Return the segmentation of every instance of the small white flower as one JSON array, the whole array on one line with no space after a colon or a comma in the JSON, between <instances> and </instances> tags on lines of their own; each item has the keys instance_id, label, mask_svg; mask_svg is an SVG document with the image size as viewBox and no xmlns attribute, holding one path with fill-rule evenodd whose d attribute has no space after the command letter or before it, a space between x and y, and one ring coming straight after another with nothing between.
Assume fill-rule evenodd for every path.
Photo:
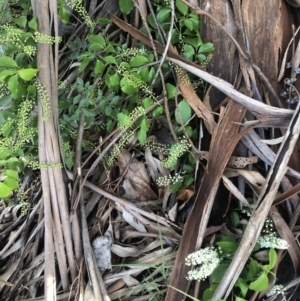
<instances>
[{"instance_id":1,"label":"small white flower","mask_svg":"<svg viewBox=\"0 0 300 301\"><path fill-rule=\"evenodd\" d=\"M201 249L191 254L186 257L186 265L196 265L196 268L188 272L187 280L203 280L207 278L219 264L220 264L221 260L218 253L214 248L210 247L202 249Z\"/></svg>"},{"instance_id":2,"label":"small white flower","mask_svg":"<svg viewBox=\"0 0 300 301\"><path fill-rule=\"evenodd\" d=\"M263 248L269 248L284 249L288 249L289 246L287 242L283 239L276 237L274 233L270 233L272 234L261 236L259 237L258 242L261 246Z\"/></svg>"},{"instance_id":3,"label":"small white flower","mask_svg":"<svg viewBox=\"0 0 300 301\"><path fill-rule=\"evenodd\" d=\"M284 291L284 287L281 285L274 285L271 289L266 295L268 297L272 296L277 293L282 293Z\"/></svg>"}]
</instances>

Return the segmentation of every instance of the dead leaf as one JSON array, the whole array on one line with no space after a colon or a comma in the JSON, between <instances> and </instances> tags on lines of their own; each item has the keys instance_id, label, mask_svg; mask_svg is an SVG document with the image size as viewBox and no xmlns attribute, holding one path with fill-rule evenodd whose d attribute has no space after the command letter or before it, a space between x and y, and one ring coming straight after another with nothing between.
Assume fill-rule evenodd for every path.
<instances>
[{"instance_id":1,"label":"dead leaf","mask_svg":"<svg viewBox=\"0 0 300 301\"><path fill-rule=\"evenodd\" d=\"M125 191L125 197L131 199L144 201L147 200L153 200L157 199L157 195L153 191L150 186L150 179L144 163L139 161L131 156L131 155L128 151L124 149L117 157L121 174L124 175L123 187Z\"/></svg>"},{"instance_id":2,"label":"dead leaf","mask_svg":"<svg viewBox=\"0 0 300 301\"><path fill-rule=\"evenodd\" d=\"M195 187L194 186L190 186L188 187L181 187L179 191L176 199L180 201L183 201L184 202L189 200L194 194Z\"/></svg>"},{"instance_id":3,"label":"dead leaf","mask_svg":"<svg viewBox=\"0 0 300 301\"><path fill-rule=\"evenodd\" d=\"M157 179L162 176L167 176L169 175L169 171L163 166L162 161L158 159L153 156L151 150L148 148L146 148L145 151L145 160L147 164L147 166L149 170L150 175L154 182L156 182Z\"/></svg>"},{"instance_id":4,"label":"dead leaf","mask_svg":"<svg viewBox=\"0 0 300 301\"><path fill-rule=\"evenodd\" d=\"M105 236L99 236L94 239L92 243L93 250L97 264L101 271L103 271L107 269L111 269L111 254L112 238L112 234L111 229L108 229L104 235Z\"/></svg>"},{"instance_id":5,"label":"dead leaf","mask_svg":"<svg viewBox=\"0 0 300 301\"><path fill-rule=\"evenodd\" d=\"M125 221L138 231L143 232L147 232L147 231L144 225L135 217L127 210L122 206L118 204L117 206L121 209L122 213L122 215ZM138 215L140 214L136 213L134 214Z\"/></svg>"}]
</instances>

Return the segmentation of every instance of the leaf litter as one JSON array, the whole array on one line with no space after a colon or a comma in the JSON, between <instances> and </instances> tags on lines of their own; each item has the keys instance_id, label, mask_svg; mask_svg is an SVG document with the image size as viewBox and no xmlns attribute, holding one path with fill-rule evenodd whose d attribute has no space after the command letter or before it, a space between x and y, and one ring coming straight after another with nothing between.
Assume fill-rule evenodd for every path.
<instances>
[{"instance_id":1,"label":"leaf litter","mask_svg":"<svg viewBox=\"0 0 300 301\"><path fill-rule=\"evenodd\" d=\"M299 246L294 238L298 234L296 226L300 214L299 203L286 201L300 191L294 179L299 179L297 160L287 168L287 164L294 147L289 145L282 151L266 145L259 129L282 128L296 135L300 134L296 125L291 123L295 108L275 107L274 84L267 81L264 72L274 78L280 73L267 67L260 69L237 45L242 42L235 39L227 29L217 24L213 31L223 30L223 37L235 45L235 51L223 51L217 41L218 34L214 33L211 38L222 53L215 59L220 60L221 55L231 55L239 51L240 69L235 83L227 74L221 75L216 70L204 71L195 64L181 57L171 44L167 52L168 60L182 67L180 75L175 69L178 79L178 88L197 116L203 119L206 130L205 135L212 135L208 152L199 148L193 155L203 164L203 170L195 175L195 186L182 187L177 194L171 193L169 188L161 188L155 183L160 176L168 177L170 173L163 165L164 156L146 148L140 148L135 141L120 152L113 168L109 170L100 159L97 168L92 171L91 165L81 174L67 172L67 177L79 186L70 187L71 194L79 194L79 207L73 206L71 212L66 204L53 207L53 219L44 219L44 207L40 192L41 183L32 186L35 192L26 218L20 216L21 205L0 207L1 245L0 256L1 262L0 291L3 300L39 300L41 285L45 280L44 273L49 264L49 248L46 253L43 248L45 227L52 223L54 233L50 232L51 239L57 235L52 251L53 261L58 264L57 283L59 300L74 299L78 300L84 296L84 300L150 300L155 294L165 296L167 301L182 300L182 294L170 288L167 284L189 293L189 284L185 277L188 271L183 261L187 254L214 240L216 234L221 233L234 237L241 237L242 233L226 227L224 221L211 225L210 217L216 218L214 211L224 216L231 205L229 200L219 199L218 190L222 184L236 204L250 206L247 196L251 196L261 207L253 216L247 228L251 236L255 225L263 223L266 215L270 215L280 236L290 243L288 253L296 275L300 262ZM220 109L218 119L191 86L185 84L183 80L192 73L226 94L219 101ZM232 1L232 13L236 15L237 26L252 45L256 24L246 12L250 1L243 1L243 7L239 1ZM128 23L111 14L111 21L135 39L156 50L160 55L165 51L164 46L144 35ZM219 285L215 298L222 298L234 283L241 261L233 259L231 275L227 275ZM53 197L55 188L60 192L58 182L64 183L59 174L46 171L50 179L56 179L56 185L43 183L43 190L50 186ZM244 259L248 259L248 242L245 238L241 241L238 251ZM278 53L278 40L283 39L281 29L274 49L263 50L264 58L269 51L273 61ZM272 272L279 273L283 254L279 253L277 265ZM144 13L148 10L144 1L136 1ZM214 19L223 18L220 11L210 12ZM228 202L226 209L216 208L222 200ZM59 220L65 218L71 227L64 228ZM278 16L268 28L278 27ZM210 18L207 13L195 8L195 12ZM278 3L270 5L269 11L278 9ZM88 193L85 198L79 193L84 187ZM241 190L239 183L244 183L248 194ZM279 191L279 183L285 183L287 188ZM268 184L273 188L272 195L268 195ZM280 207L272 206L274 200L281 203ZM241 28L243 14L247 26ZM235 58L231 57L223 60L231 63ZM257 51L253 56L254 60L261 53ZM81 177L87 174L88 178L83 181ZM253 98L256 92L262 97ZM281 216L282 210L289 218ZM213 99L207 95L204 100ZM255 98L265 99L265 103ZM280 66L273 62L271 66ZM244 78L244 87L240 82ZM285 64L288 53L284 57ZM275 169L277 173L272 178ZM261 46L265 45L262 39Z\"/></svg>"}]
</instances>

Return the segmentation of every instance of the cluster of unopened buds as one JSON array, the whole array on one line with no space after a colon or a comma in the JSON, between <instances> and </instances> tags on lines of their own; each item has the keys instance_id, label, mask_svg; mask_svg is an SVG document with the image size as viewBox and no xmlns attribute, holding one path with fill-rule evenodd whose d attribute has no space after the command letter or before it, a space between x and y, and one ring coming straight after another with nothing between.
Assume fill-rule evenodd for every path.
<instances>
[{"instance_id":1,"label":"cluster of unopened buds","mask_svg":"<svg viewBox=\"0 0 300 301\"><path fill-rule=\"evenodd\" d=\"M298 92L294 86L292 85L298 80L295 78L287 78L289 79L285 79L285 83L286 87L284 91L280 94L280 96L286 99L286 103L290 104L294 104L298 102L299 101L299 97ZM299 67L295 69L294 70L296 74L296 75L300 74L300 67ZM286 68L288 69L292 67L291 63L290 62L286 64Z\"/></svg>"}]
</instances>

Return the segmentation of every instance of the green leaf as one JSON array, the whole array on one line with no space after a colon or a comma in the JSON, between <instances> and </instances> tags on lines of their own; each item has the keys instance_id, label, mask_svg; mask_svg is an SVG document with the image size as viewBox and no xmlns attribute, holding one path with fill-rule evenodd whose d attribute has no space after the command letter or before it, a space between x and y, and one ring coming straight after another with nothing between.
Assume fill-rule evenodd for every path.
<instances>
[{"instance_id":1,"label":"green leaf","mask_svg":"<svg viewBox=\"0 0 300 301\"><path fill-rule=\"evenodd\" d=\"M185 186L189 186L194 183L194 175L190 174L190 175L185 176L184 185Z\"/></svg>"},{"instance_id":2,"label":"green leaf","mask_svg":"<svg viewBox=\"0 0 300 301\"><path fill-rule=\"evenodd\" d=\"M250 283L249 288L252 290L259 292L261 292L267 289L268 287L268 278L266 274L264 273L262 273L256 280Z\"/></svg>"},{"instance_id":3,"label":"green leaf","mask_svg":"<svg viewBox=\"0 0 300 301\"><path fill-rule=\"evenodd\" d=\"M117 118L118 120L119 126L123 128L124 127L130 127L132 123L130 117L126 114L122 112L121 112L117 114Z\"/></svg>"},{"instance_id":4,"label":"green leaf","mask_svg":"<svg viewBox=\"0 0 300 301\"><path fill-rule=\"evenodd\" d=\"M148 81L149 69L148 67L143 67L142 69L141 67L139 71L138 69L138 74L140 75L142 80L145 82L147 82Z\"/></svg>"},{"instance_id":5,"label":"green leaf","mask_svg":"<svg viewBox=\"0 0 300 301\"><path fill-rule=\"evenodd\" d=\"M194 47L194 48L198 48L200 45L200 40L198 35L195 37L184 37L183 40L185 44L188 44Z\"/></svg>"},{"instance_id":6,"label":"green leaf","mask_svg":"<svg viewBox=\"0 0 300 301\"><path fill-rule=\"evenodd\" d=\"M23 28L25 28L25 27L27 23L27 18L26 16L23 16L19 17L15 19L14 18L14 22L18 25Z\"/></svg>"},{"instance_id":7,"label":"green leaf","mask_svg":"<svg viewBox=\"0 0 300 301\"><path fill-rule=\"evenodd\" d=\"M109 104L109 106L106 106L105 111L106 116L111 116L112 112L112 108Z\"/></svg>"},{"instance_id":8,"label":"green leaf","mask_svg":"<svg viewBox=\"0 0 300 301\"><path fill-rule=\"evenodd\" d=\"M123 13L127 15L128 14L133 10L134 6L134 4L132 0L119 0L119 5L120 9L122 12Z\"/></svg>"},{"instance_id":9,"label":"green leaf","mask_svg":"<svg viewBox=\"0 0 300 301\"><path fill-rule=\"evenodd\" d=\"M156 70L154 67L152 67L149 69L148 78L148 83L151 83L154 78Z\"/></svg>"},{"instance_id":10,"label":"green leaf","mask_svg":"<svg viewBox=\"0 0 300 301\"><path fill-rule=\"evenodd\" d=\"M133 85L131 81L126 78L123 77L120 82L121 89L125 94L130 95L138 91L139 88Z\"/></svg>"},{"instance_id":11,"label":"green leaf","mask_svg":"<svg viewBox=\"0 0 300 301\"><path fill-rule=\"evenodd\" d=\"M160 106L156 108L155 108L152 113L152 115L154 118L159 116L163 114L164 113L164 109Z\"/></svg>"},{"instance_id":12,"label":"green leaf","mask_svg":"<svg viewBox=\"0 0 300 301\"><path fill-rule=\"evenodd\" d=\"M195 53L195 50L193 46L189 45L185 45L184 47L183 56L188 59L192 60Z\"/></svg>"},{"instance_id":13,"label":"green leaf","mask_svg":"<svg viewBox=\"0 0 300 301\"><path fill-rule=\"evenodd\" d=\"M218 284L214 284L212 285L207 289L204 291L202 300L205 301L209 301L212 297L215 291L218 286Z\"/></svg>"},{"instance_id":14,"label":"green leaf","mask_svg":"<svg viewBox=\"0 0 300 301\"><path fill-rule=\"evenodd\" d=\"M168 7L163 7L158 13L156 17L158 22L158 23L162 23L168 19L170 17L171 13L171 9Z\"/></svg>"},{"instance_id":15,"label":"green leaf","mask_svg":"<svg viewBox=\"0 0 300 301\"><path fill-rule=\"evenodd\" d=\"M230 216L230 219L233 226L236 227L239 225L240 219L238 213L235 211L233 211Z\"/></svg>"},{"instance_id":16,"label":"green leaf","mask_svg":"<svg viewBox=\"0 0 300 301\"><path fill-rule=\"evenodd\" d=\"M0 182L0 198L5 198L9 196L11 194L12 190L5 184Z\"/></svg>"},{"instance_id":17,"label":"green leaf","mask_svg":"<svg viewBox=\"0 0 300 301\"><path fill-rule=\"evenodd\" d=\"M237 244L232 242L222 241L216 243L224 252L229 253L234 252L237 248Z\"/></svg>"},{"instance_id":18,"label":"green leaf","mask_svg":"<svg viewBox=\"0 0 300 301\"><path fill-rule=\"evenodd\" d=\"M236 301L249 301L245 299L240 297L236 297L235 300Z\"/></svg>"},{"instance_id":19,"label":"green leaf","mask_svg":"<svg viewBox=\"0 0 300 301\"><path fill-rule=\"evenodd\" d=\"M147 120L148 119L144 116L141 121L140 126L140 128L146 132L146 134L149 130L149 126Z\"/></svg>"},{"instance_id":20,"label":"green leaf","mask_svg":"<svg viewBox=\"0 0 300 301\"><path fill-rule=\"evenodd\" d=\"M120 79L118 73L113 74L111 77L110 75L109 82L112 87L112 88L119 87L120 81Z\"/></svg>"},{"instance_id":21,"label":"green leaf","mask_svg":"<svg viewBox=\"0 0 300 301\"><path fill-rule=\"evenodd\" d=\"M19 84L18 81L18 75L16 74L12 76L11 76L8 81L8 87L14 99L16 99L18 95Z\"/></svg>"},{"instance_id":22,"label":"green leaf","mask_svg":"<svg viewBox=\"0 0 300 301\"><path fill-rule=\"evenodd\" d=\"M109 120L107 123L107 130L108 132L112 132L115 127L115 122L113 120Z\"/></svg>"},{"instance_id":23,"label":"green leaf","mask_svg":"<svg viewBox=\"0 0 300 301\"><path fill-rule=\"evenodd\" d=\"M73 157L67 157L65 160L65 164L70 171L74 165L74 162Z\"/></svg>"},{"instance_id":24,"label":"green leaf","mask_svg":"<svg viewBox=\"0 0 300 301\"><path fill-rule=\"evenodd\" d=\"M79 70L78 68L78 73L80 73L85 70L85 69L90 62L91 61L91 57L88 57L84 58L80 65Z\"/></svg>"},{"instance_id":25,"label":"green leaf","mask_svg":"<svg viewBox=\"0 0 300 301\"><path fill-rule=\"evenodd\" d=\"M105 61L111 64L117 64L116 59L112 56L106 56L105 59Z\"/></svg>"},{"instance_id":26,"label":"green leaf","mask_svg":"<svg viewBox=\"0 0 300 301\"><path fill-rule=\"evenodd\" d=\"M6 185L12 190L17 189L19 186L18 181L15 180L15 179L8 177L6 177L3 182Z\"/></svg>"},{"instance_id":27,"label":"green leaf","mask_svg":"<svg viewBox=\"0 0 300 301\"><path fill-rule=\"evenodd\" d=\"M89 50L93 52L94 51L99 51L104 49L106 47L99 44L90 44L89 49Z\"/></svg>"},{"instance_id":28,"label":"green leaf","mask_svg":"<svg viewBox=\"0 0 300 301\"><path fill-rule=\"evenodd\" d=\"M188 103L184 100L182 100L178 105L178 106L175 111L175 118L178 124L182 124L180 123L186 124L190 119L192 115L192 111Z\"/></svg>"},{"instance_id":29,"label":"green leaf","mask_svg":"<svg viewBox=\"0 0 300 301\"><path fill-rule=\"evenodd\" d=\"M214 50L214 44L209 42L207 43L206 43L199 47L201 48L199 50L198 53L205 53L210 52Z\"/></svg>"},{"instance_id":30,"label":"green leaf","mask_svg":"<svg viewBox=\"0 0 300 301\"><path fill-rule=\"evenodd\" d=\"M172 185L170 189L170 192L173 193L177 192L182 186L183 182L181 181L179 181L173 184Z\"/></svg>"},{"instance_id":31,"label":"green leaf","mask_svg":"<svg viewBox=\"0 0 300 301\"><path fill-rule=\"evenodd\" d=\"M9 70L4 70L0 72L0 81L2 81L7 77L12 75L16 73L15 71Z\"/></svg>"},{"instance_id":32,"label":"green leaf","mask_svg":"<svg viewBox=\"0 0 300 301\"><path fill-rule=\"evenodd\" d=\"M28 26L35 31L38 31L38 26L36 17L35 16L28 22Z\"/></svg>"},{"instance_id":33,"label":"green leaf","mask_svg":"<svg viewBox=\"0 0 300 301\"><path fill-rule=\"evenodd\" d=\"M112 100L111 101L112 106L113 105L116 105L123 99L119 96L113 96Z\"/></svg>"},{"instance_id":34,"label":"green leaf","mask_svg":"<svg viewBox=\"0 0 300 301\"><path fill-rule=\"evenodd\" d=\"M172 99L174 98L177 91L176 86L173 85L169 83L166 83L167 95L168 99Z\"/></svg>"},{"instance_id":35,"label":"green leaf","mask_svg":"<svg viewBox=\"0 0 300 301\"><path fill-rule=\"evenodd\" d=\"M90 118L94 118L95 116L95 115L94 111L84 108L81 108L82 112L84 113L85 117Z\"/></svg>"},{"instance_id":36,"label":"green leaf","mask_svg":"<svg viewBox=\"0 0 300 301\"><path fill-rule=\"evenodd\" d=\"M32 80L32 79L36 74L38 71L38 69L29 68L27 69L20 69L18 72L18 74L23 80L28 81Z\"/></svg>"},{"instance_id":37,"label":"green leaf","mask_svg":"<svg viewBox=\"0 0 300 301\"><path fill-rule=\"evenodd\" d=\"M185 45L184 48L184 52L189 53L193 55L195 54L195 50L193 46L189 45Z\"/></svg>"},{"instance_id":38,"label":"green leaf","mask_svg":"<svg viewBox=\"0 0 300 301\"><path fill-rule=\"evenodd\" d=\"M141 128L138 132L137 134L137 138L138 138L140 144L142 144L146 142L147 136L147 132L145 131Z\"/></svg>"},{"instance_id":39,"label":"green leaf","mask_svg":"<svg viewBox=\"0 0 300 301\"><path fill-rule=\"evenodd\" d=\"M270 271L276 264L277 260L277 254L276 252L272 247L269 251L269 267Z\"/></svg>"},{"instance_id":40,"label":"green leaf","mask_svg":"<svg viewBox=\"0 0 300 301\"><path fill-rule=\"evenodd\" d=\"M190 126L186 126L185 128L188 135L190 138L193 134L193 128Z\"/></svg>"},{"instance_id":41,"label":"green leaf","mask_svg":"<svg viewBox=\"0 0 300 301\"><path fill-rule=\"evenodd\" d=\"M65 24L69 23L70 13L69 9L64 5L60 5L59 12L60 20Z\"/></svg>"},{"instance_id":42,"label":"green leaf","mask_svg":"<svg viewBox=\"0 0 300 301\"><path fill-rule=\"evenodd\" d=\"M19 67L18 66L15 60L10 57L5 56L1 56L3 57L0 57L0 67L4 67L13 68Z\"/></svg>"},{"instance_id":43,"label":"green leaf","mask_svg":"<svg viewBox=\"0 0 300 301\"><path fill-rule=\"evenodd\" d=\"M181 1L180 0L176 0L176 8L180 11L182 15L186 15L188 12L188 6Z\"/></svg>"},{"instance_id":44,"label":"green leaf","mask_svg":"<svg viewBox=\"0 0 300 301\"><path fill-rule=\"evenodd\" d=\"M155 23L154 18L152 14L148 14L147 20L151 27L155 29L157 28ZM143 32L143 29L142 32L144 33L146 32Z\"/></svg>"},{"instance_id":45,"label":"green leaf","mask_svg":"<svg viewBox=\"0 0 300 301\"><path fill-rule=\"evenodd\" d=\"M88 37L88 41L91 43L105 45L106 43L104 37L99 35L89 35Z\"/></svg>"},{"instance_id":46,"label":"green leaf","mask_svg":"<svg viewBox=\"0 0 300 301\"><path fill-rule=\"evenodd\" d=\"M104 70L105 66L105 65L102 61L98 60L97 61L95 65L94 70L95 74L99 74L100 73Z\"/></svg>"},{"instance_id":47,"label":"green leaf","mask_svg":"<svg viewBox=\"0 0 300 301\"><path fill-rule=\"evenodd\" d=\"M14 157L12 157L10 158L6 160L4 160L8 163L15 163L20 161L20 160Z\"/></svg>"},{"instance_id":48,"label":"green leaf","mask_svg":"<svg viewBox=\"0 0 300 301\"><path fill-rule=\"evenodd\" d=\"M142 100L142 104L145 109L149 108L153 103L153 100L149 97L146 98Z\"/></svg>"},{"instance_id":49,"label":"green leaf","mask_svg":"<svg viewBox=\"0 0 300 301\"><path fill-rule=\"evenodd\" d=\"M231 242L232 243L236 243L236 241L233 237L229 236L223 236L222 234L221 239L221 241Z\"/></svg>"},{"instance_id":50,"label":"green leaf","mask_svg":"<svg viewBox=\"0 0 300 301\"><path fill-rule=\"evenodd\" d=\"M83 86L84 86L84 83L82 78L78 77L77 76L76 81L78 84L78 85Z\"/></svg>"},{"instance_id":51,"label":"green leaf","mask_svg":"<svg viewBox=\"0 0 300 301\"><path fill-rule=\"evenodd\" d=\"M183 21L185 26L191 31L193 31L194 27L193 21L190 19L186 19Z\"/></svg>"},{"instance_id":52,"label":"green leaf","mask_svg":"<svg viewBox=\"0 0 300 301\"><path fill-rule=\"evenodd\" d=\"M97 35L90 35L88 38L88 40L91 44L89 48L92 50L101 50L105 48L106 44L106 42L103 36Z\"/></svg>"},{"instance_id":53,"label":"green leaf","mask_svg":"<svg viewBox=\"0 0 300 301\"><path fill-rule=\"evenodd\" d=\"M222 263L214 269L211 275L211 278L214 283L220 283L220 282L224 275L230 263L228 262L224 263Z\"/></svg>"},{"instance_id":54,"label":"green leaf","mask_svg":"<svg viewBox=\"0 0 300 301\"><path fill-rule=\"evenodd\" d=\"M250 258L250 263L248 268L249 268L246 279L248 281L250 281L260 273L262 269L261 268L257 261Z\"/></svg>"},{"instance_id":55,"label":"green leaf","mask_svg":"<svg viewBox=\"0 0 300 301\"><path fill-rule=\"evenodd\" d=\"M249 288L245 280L239 277L237 280L237 281L235 285L235 286L240 288L242 296L245 297L246 297L246 295L248 291Z\"/></svg>"},{"instance_id":56,"label":"green leaf","mask_svg":"<svg viewBox=\"0 0 300 301\"><path fill-rule=\"evenodd\" d=\"M143 56L134 56L136 57L132 57L130 60L130 62L129 62L132 67L138 67L143 65L148 62L148 58L147 58Z\"/></svg>"},{"instance_id":57,"label":"green leaf","mask_svg":"<svg viewBox=\"0 0 300 301\"><path fill-rule=\"evenodd\" d=\"M7 176L16 180L19 178L18 173L14 170L5 170L5 173Z\"/></svg>"},{"instance_id":58,"label":"green leaf","mask_svg":"<svg viewBox=\"0 0 300 301\"><path fill-rule=\"evenodd\" d=\"M194 167L190 165L184 164L183 167L183 171L187 173L194 173L195 169Z\"/></svg>"},{"instance_id":59,"label":"green leaf","mask_svg":"<svg viewBox=\"0 0 300 301\"><path fill-rule=\"evenodd\" d=\"M10 95L6 95L0 98L0 111L5 110L11 107L12 105L12 96L9 94ZM1 121L0 123L1 125ZM4 123L4 120L3 121Z\"/></svg>"},{"instance_id":60,"label":"green leaf","mask_svg":"<svg viewBox=\"0 0 300 301\"><path fill-rule=\"evenodd\" d=\"M112 23L110 19L106 18L98 18L97 21L97 23L106 24L111 24Z\"/></svg>"},{"instance_id":61,"label":"green leaf","mask_svg":"<svg viewBox=\"0 0 300 301\"><path fill-rule=\"evenodd\" d=\"M36 88L36 84L34 83L32 84L27 86L27 91L29 94L30 95L33 97L36 97L37 90Z\"/></svg>"}]
</instances>

